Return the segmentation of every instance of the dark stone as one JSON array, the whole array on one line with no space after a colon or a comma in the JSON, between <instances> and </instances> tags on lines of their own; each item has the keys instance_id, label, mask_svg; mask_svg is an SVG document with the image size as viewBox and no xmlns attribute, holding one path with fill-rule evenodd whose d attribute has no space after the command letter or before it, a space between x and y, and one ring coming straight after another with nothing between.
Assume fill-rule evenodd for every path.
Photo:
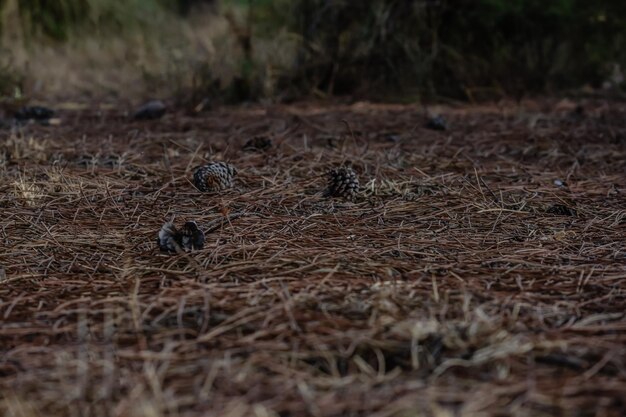
<instances>
[{"instance_id":1,"label":"dark stone","mask_svg":"<svg viewBox=\"0 0 626 417\"><path fill-rule=\"evenodd\" d=\"M432 130L443 131L447 130L448 129L447 122L442 116L434 116L436 117L431 117L427 122L425 126L427 128Z\"/></svg>"},{"instance_id":2,"label":"dark stone","mask_svg":"<svg viewBox=\"0 0 626 417\"><path fill-rule=\"evenodd\" d=\"M21 108L15 113L14 118L19 121L35 120L40 121L44 121L49 119L53 117L55 113L54 110L41 106L26 106Z\"/></svg>"},{"instance_id":3,"label":"dark stone","mask_svg":"<svg viewBox=\"0 0 626 417\"><path fill-rule=\"evenodd\" d=\"M133 117L136 120L155 120L161 118L165 113L167 108L163 102L159 100L152 100L140 106L134 114Z\"/></svg>"}]
</instances>

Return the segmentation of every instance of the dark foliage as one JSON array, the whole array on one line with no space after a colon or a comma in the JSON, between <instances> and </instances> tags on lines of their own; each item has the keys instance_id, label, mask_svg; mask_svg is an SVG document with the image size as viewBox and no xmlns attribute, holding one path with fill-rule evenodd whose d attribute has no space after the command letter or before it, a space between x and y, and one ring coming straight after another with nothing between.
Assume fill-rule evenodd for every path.
<instances>
[{"instance_id":1,"label":"dark foliage","mask_svg":"<svg viewBox=\"0 0 626 417\"><path fill-rule=\"evenodd\" d=\"M383 96L392 92L432 94L469 98L509 94L520 96L525 93L575 87L588 83L598 86L607 72L609 62L626 63L626 3L613 0L590 2L579 0L563 0L547 3L536 0L524 1L468 0L450 1L378 0L366 2L299 0L293 8L292 25L304 41L295 72L289 80L304 88L312 88L336 94L373 91Z\"/></svg>"}]
</instances>

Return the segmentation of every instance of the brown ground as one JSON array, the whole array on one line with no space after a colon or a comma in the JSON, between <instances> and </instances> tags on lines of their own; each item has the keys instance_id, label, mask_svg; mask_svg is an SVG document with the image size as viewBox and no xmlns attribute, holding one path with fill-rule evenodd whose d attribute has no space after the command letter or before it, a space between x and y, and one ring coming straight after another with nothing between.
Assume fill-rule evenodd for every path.
<instances>
[{"instance_id":1,"label":"brown ground","mask_svg":"<svg viewBox=\"0 0 626 417\"><path fill-rule=\"evenodd\" d=\"M452 126L448 132L427 130L419 107L352 105L221 109L196 116L175 113L155 122L132 122L116 110L62 110L60 126L30 125L14 133L5 128L0 135L0 413L9 416L363 416L626 416L626 103L583 101L584 113L576 113L572 103L548 100L519 107L440 108ZM170 255L157 251L154 240L161 224L175 214L177 224L191 218L206 228L227 214L242 214L207 235L206 249L186 255ZM206 160L228 160L240 170L236 188L218 195L200 194L190 185L191 169ZM347 160L354 165L364 189L356 203L323 199L323 172ZM243 152L241 146L254 135L270 135L275 145L267 152Z\"/></svg>"}]
</instances>

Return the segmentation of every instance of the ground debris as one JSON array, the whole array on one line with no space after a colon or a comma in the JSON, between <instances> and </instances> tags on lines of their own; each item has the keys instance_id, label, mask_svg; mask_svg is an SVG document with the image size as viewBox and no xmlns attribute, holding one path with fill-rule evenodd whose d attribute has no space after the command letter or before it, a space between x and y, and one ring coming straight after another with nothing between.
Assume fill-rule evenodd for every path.
<instances>
[{"instance_id":1,"label":"ground debris","mask_svg":"<svg viewBox=\"0 0 626 417\"><path fill-rule=\"evenodd\" d=\"M576 216L576 210L562 204L554 204L547 208L546 211L547 213L552 214L564 216Z\"/></svg>"},{"instance_id":2,"label":"ground debris","mask_svg":"<svg viewBox=\"0 0 626 417\"><path fill-rule=\"evenodd\" d=\"M248 151L266 151L272 147L272 141L269 137L265 136L255 136L247 141L244 145L242 149Z\"/></svg>"},{"instance_id":3,"label":"ground debris","mask_svg":"<svg viewBox=\"0 0 626 417\"><path fill-rule=\"evenodd\" d=\"M265 416L408 416L487 415L518 416L570 415L620 417L626 414L624 402L625 315L624 207L626 151L616 137L625 133L626 103L580 99L586 115L575 123L555 109L555 99L439 108L455 124L446 136L423 129L424 118L415 105L306 103L217 107L198 114L173 113L156 123L134 123L120 106L63 109L63 124L54 127L32 123L0 132L0 266L0 351L0 414L46 415ZM175 218L177 228L192 219L205 236L202 250L185 251L184 237L174 239L182 251L167 255L155 248L155 239L165 220ZM195 191L193 169L213 161L225 161L237 167L237 186L216 194ZM326 169L349 166L360 176L359 197L354 202L322 197ZM243 140L261 134L281 141L269 152L244 152ZM543 118L531 130L527 119L538 113Z\"/></svg>"}]
</instances>

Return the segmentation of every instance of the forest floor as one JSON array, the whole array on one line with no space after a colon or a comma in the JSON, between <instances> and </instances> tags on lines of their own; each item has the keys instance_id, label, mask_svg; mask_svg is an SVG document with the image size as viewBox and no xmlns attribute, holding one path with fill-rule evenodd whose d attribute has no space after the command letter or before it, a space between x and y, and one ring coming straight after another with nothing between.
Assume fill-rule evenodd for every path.
<instances>
[{"instance_id":1,"label":"forest floor","mask_svg":"<svg viewBox=\"0 0 626 417\"><path fill-rule=\"evenodd\" d=\"M626 103L590 99L579 101L545 99L517 104L431 107L449 123L447 131L428 130L422 107L363 103L225 107L198 114L172 110L157 121L132 121L124 111L111 107L59 105L59 124L5 127L0 134L0 414L7 416L435 416L626 416ZM176 225L194 219L208 233L203 250L179 254L160 253L154 241L162 224L173 217ZM234 188L218 194L199 193L190 182L194 166L217 160L229 161L239 170ZM325 171L348 162L358 174L362 189L356 201L324 198ZM256 135L271 138L272 146L265 150L242 150L244 144Z\"/></svg>"}]
</instances>

